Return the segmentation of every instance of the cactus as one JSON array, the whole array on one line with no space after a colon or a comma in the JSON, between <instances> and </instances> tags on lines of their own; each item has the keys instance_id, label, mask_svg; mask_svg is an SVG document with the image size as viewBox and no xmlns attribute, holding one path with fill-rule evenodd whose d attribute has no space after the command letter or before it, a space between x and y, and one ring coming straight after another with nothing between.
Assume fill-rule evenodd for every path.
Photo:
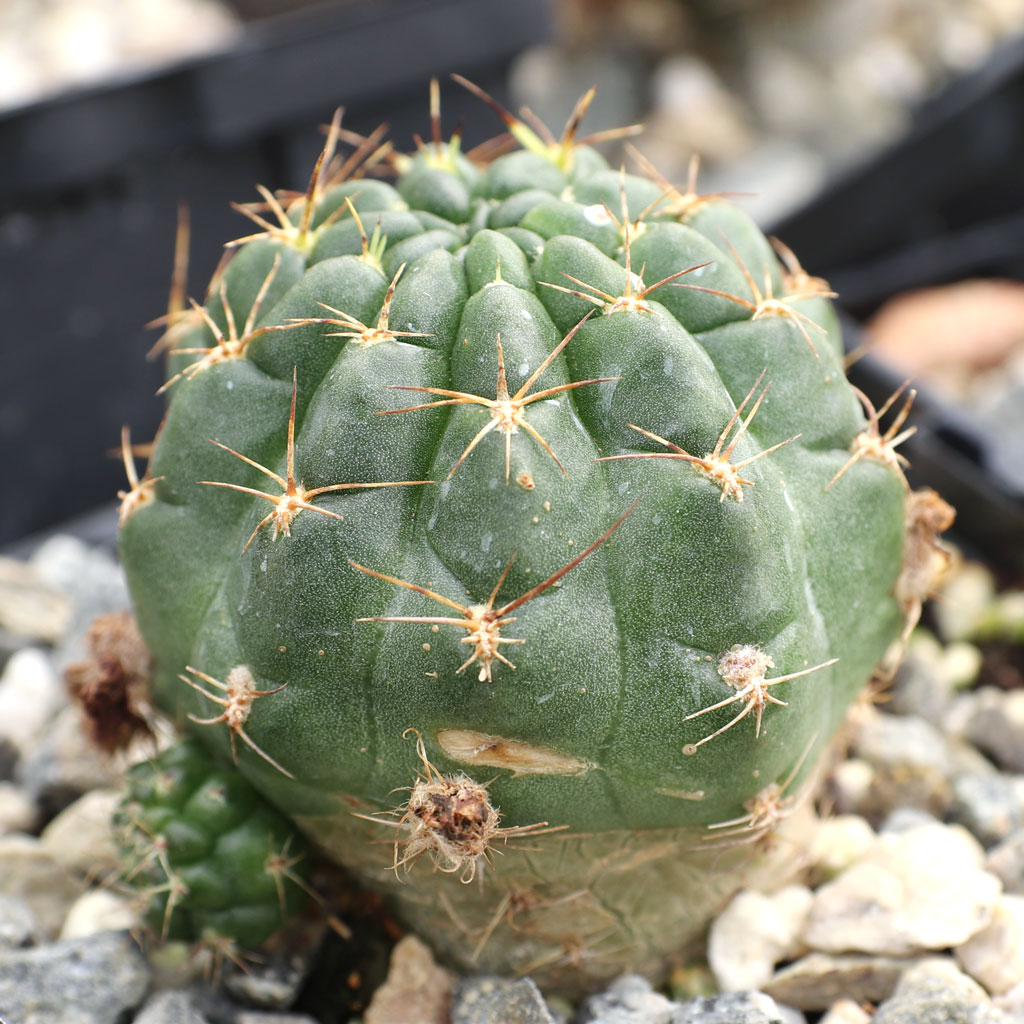
<instances>
[{"instance_id":1,"label":"cactus","mask_svg":"<svg viewBox=\"0 0 1024 1024\"><path fill-rule=\"evenodd\" d=\"M383 892L451 963L483 970L532 972L542 983L578 989L627 967L652 972L698 937L708 918L740 884L784 879L799 860L778 836L798 816L831 735L928 588L927 574L903 566L908 487L897 450L906 408L887 430L846 381L831 292L724 197L673 188L632 148L638 174L608 166L579 132L586 95L559 139L511 115L483 94L522 148L484 163L441 135L436 82L432 89L432 138L399 155L376 132L341 161L337 117L305 194L269 192L240 209L257 229L232 243L203 304L176 302L166 324L168 411L141 479L125 442L130 489L122 494L121 549L141 630L155 658L155 698L207 749L236 770L319 849ZM369 173L390 165L394 185ZM914 550L932 552L935 528Z\"/></svg>"}]
</instances>

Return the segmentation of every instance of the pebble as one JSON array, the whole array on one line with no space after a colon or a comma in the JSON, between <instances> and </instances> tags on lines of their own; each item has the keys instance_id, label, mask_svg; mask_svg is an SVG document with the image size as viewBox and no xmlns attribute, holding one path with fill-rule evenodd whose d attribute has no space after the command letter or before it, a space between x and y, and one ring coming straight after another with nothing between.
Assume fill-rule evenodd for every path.
<instances>
[{"instance_id":1,"label":"pebble","mask_svg":"<svg viewBox=\"0 0 1024 1024\"><path fill-rule=\"evenodd\" d=\"M0 557L0 636L4 637L2 646L10 651L16 650L29 642L57 643L66 632L71 614L71 600L65 593L41 580L37 571L23 562L7 557Z\"/></svg>"},{"instance_id":2,"label":"pebble","mask_svg":"<svg viewBox=\"0 0 1024 1024\"><path fill-rule=\"evenodd\" d=\"M1017 894L1024 894L1024 829L1020 829L989 851L985 867L1000 879L1006 892Z\"/></svg>"},{"instance_id":3,"label":"pebble","mask_svg":"<svg viewBox=\"0 0 1024 1024\"><path fill-rule=\"evenodd\" d=\"M392 951L387 978L374 994L365 1014L365 1024L403 1024L408 1018L409 1006L416 1006L419 1017L425 1024L446 1024L450 1009L454 979L451 973L437 966L430 950L421 940L412 935L407 935L398 942Z\"/></svg>"},{"instance_id":4,"label":"pebble","mask_svg":"<svg viewBox=\"0 0 1024 1024\"><path fill-rule=\"evenodd\" d=\"M1003 895L996 904L991 921L969 940L954 949L955 956L965 971L993 994L1003 994L1024 982L1024 896Z\"/></svg>"},{"instance_id":5,"label":"pebble","mask_svg":"<svg viewBox=\"0 0 1024 1024\"><path fill-rule=\"evenodd\" d=\"M23 835L0 836L0 894L17 897L30 907L37 920L41 932L45 938L53 938L58 934L68 910L81 892L81 887L51 855L37 838Z\"/></svg>"},{"instance_id":6,"label":"pebble","mask_svg":"<svg viewBox=\"0 0 1024 1024\"><path fill-rule=\"evenodd\" d=\"M1024 825L1024 776L1015 777L996 773L983 774L965 773L952 779L952 798L947 814L947 820L962 824L986 847L994 846Z\"/></svg>"},{"instance_id":7,"label":"pebble","mask_svg":"<svg viewBox=\"0 0 1024 1024\"><path fill-rule=\"evenodd\" d=\"M872 1020L872 1024L972 1024L1011 1024L1010 1018L992 1005L981 986L957 969L953 961L947 958L928 958L908 970L901 979L893 995L879 1006Z\"/></svg>"},{"instance_id":8,"label":"pebble","mask_svg":"<svg viewBox=\"0 0 1024 1024\"><path fill-rule=\"evenodd\" d=\"M315 1019L305 1014L279 1013L272 1013L257 1011L249 1011L243 1010L234 1017L233 1024L319 1024ZM420 1024L419 1011L417 1007L416 1024ZM407 1013L405 1020L410 1020Z\"/></svg>"},{"instance_id":9,"label":"pebble","mask_svg":"<svg viewBox=\"0 0 1024 1024\"><path fill-rule=\"evenodd\" d=\"M31 832L37 823L37 810L35 804L21 788L10 782L0 782L0 836L10 833Z\"/></svg>"},{"instance_id":10,"label":"pebble","mask_svg":"<svg viewBox=\"0 0 1024 1024\"><path fill-rule=\"evenodd\" d=\"M36 945L40 940L38 923L31 907L23 900L14 896L0 895L0 951L15 949Z\"/></svg>"},{"instance_id":11,"label":"pebble","mask_svg":"<svg viewBox=\"0 0 1024 1024\"><path fill-rule=\"evenodd\" d=\"M952 704L944 719L944 727L951 733L962 737L993 758L1001 768L1009 772L1024 773L1024 690L1005 691L987 686L961 696Z\"/></svg>"},{"instance_id":12,"label":"pebble","mask_svg":"<svg viewBox=\"0 0 1024 1024\"><path fill-rule=\"evenodd\" d=\"M452 999L450 1024L554 1024L554 1020L547 1007L543 997L531 978L521 978L515 981L488 977L470 977L456 983ZM417 1017L417 1024L431 1024L435 1021L448 1023L445 1017ZM367 1024L371 1021L367 1015Z\"/></svg>"},{"instance_id":13,"label":"pebble","mask_svg":"<svg viewBox=\"0 0 1024 1024\"><path fill-rule=\"evenodd\" d=\"M828 1010L821 1018L818 1024L869 1024L872 1016L857 1002L848 998L838 1000L830 1006Z\"/></svg>"},{"instance_id":14,"label":"pebble","mask_svg":"<svg viewBox=\"0 0 1024 1024\"><path fill-rule=\"evenodd\" d=\"M106 889L95 889L83 893L70 907L61 928L58 939L65 940L83 938L99 932L129 930L140 926L140 916L135 903Z\"/></svg>"},{"instance_id":15,"label":"pebble","mask_svg":"<svg viewBox=\"0 0 1024 1024\"><path fill-rule=\"evenodd\" d=\"M881 834L872 852L816 892L803 938L811 948L826 952L861 952L896 956L957 945L966 941L988 923L1001 890L999 879L982 869L985 854L975 839L961 827L925 824L901 832Z\"/></svg>"},{"instance_id":16,"label":"pebble","mask_svg":"<svg viewBox=\"0 0 1024 1024\"><path fill-rule=\"evenodd\" d=\"M43 542L35 551L28 563L42 582L68 597L72 604L63 642L55 652L55 662L61 670L68 662L85 654L83 639L88 626L95 617L107 612L123 610L131 606L123 571L113 557L101 548L89 545L71 535L56 535Z\"/></svg>"},{"instance_id":17,"label":"pebble","mask_svg":"<svg viewBox=\"0 0 1024 1024\"><path fill-rule=\"evenodd\" d=\"M685 1003L677 1004L668 1024L803 1024L805 1018L798 1011L779 1006L770 996L755 990L708 997L700 997Z\"/></svg>"},{"instance_id":18,"label":"pebble","mask_svg":"<svg viewBox=\"0 0 1024 1024\"><path fill-rule=\"evenodd\" d=\"M52 817L85 793L95 789L115 789L121 781L121 773L114 760L105 755L88 739L79 707L69 705L58 714L43 737L30 753L20 761L16 779L40 807L45 817Z\"/></svg>"},{"instance_id":19,"label":"pebble","mask_svg":"<svg viewBox=\"0 0 1024 1024\"><path fill-rule=\"evenodd\" d=\"M10 657L0 677L0 740L6 740L22 755L31 750L46 730L57 712L68 702L63 685L48 656L42 650L27 646Z\"/></svg>"},{"instance_id":20,"label":"pebble","mask_svg":"<svg viewBox=\"0 0 1024 1024\"><path fill-rule=\"evenodd\" d=\"M878 1003L892 994L902 974L913 961L903 958L874 956L863 954L831 954L813 952L780 969L761 989L781 1003L803 1010L815 1011L826 1010L836 1001L845 997L861 1003Z\"/></svg>"},{"instance_id":21,"label":"pebble","mask_svg":"<svg viewBox=\"0 0 1024 1024\"><path fill-rule=\"evenodd\" d=\"M896 715L916 715L936 726L941 725L942 717L957 692L974 682L981 667L982 653L974 644L959 642L944 646L931 634L921 632L914 635L897 673L886 710Z\"/></svg>"},{"instance_id":22,"label":"pebble","mask_svg":"<svg viewBox=\"0 0 1024 1024\"><path fill-rule=\"evenodd\" d=\"M747 991L695 998L682 1002L673 1002L653 990L649 982L638 975L627 975L618 979L604 992L585 1001L576 1019L576 1024L777 1024L802 1024L804 1015L788 1007L781 1007L769 996L761 992ZM483 1024L476 1021L457 1022L453 1019L452 1024Z\"/></svg>"},{"instance_id":23,"label":"pebble","mask_svg":"<svg viewBox=\"0 0 1024 1024\"><path fill-rule=\"evenodd\" d=\"M174 989L156 992L148 999L140 1011L134 1018L132 1024L209 1024L208 1020L196 1006L192 993L186 990Z\"/></svg>"},{"instance_id":24,"label":"pebble","mask_svg":"<svg viewBox=\"0 0 1024 1024\"><path fill-rule=\"evenodd\" d=\"M55 860L71 873L83 876L95 877L116 869L119 861L117 847L113 837L112 815L123 799L120 790L103 788L86 792L52 819L39 835L43 846Z\"/></svg>"},{"instance_id":25,"label":"pebble","mask_svg":"<svg viewBox=\"0 0 1024 1024\"><path fill-rule=\"evenodd\" d=\"M239 1002L263 1009L283 1011L292 1005L309 973L313 957L316 953L316 942L310 942L287 952L268 954L260 953L260 959L247 962L245 971L233 967L229 970L226 965L222 983L225 992Z\"/></svg>"},{"instance_id":26,"label":"pebble","mask_svg":"<svg viewBox=\"0 0 1024 1024\"><path fill-rule=\"evenodd\" d=\"M668 1024L675 1004L659 993L655 992L647 980L637 975L627 975L618 979L604 992L587 999L579 1011L577 1024Z\"/></svg>"},{"instance_id":27,"label":"pebble","mask_svg":"<svg viewBox=\"0 0 1024 1024\"><path fill-rule=\"evenodd\" d=\"M738 893L711 925L708 943L708 959L720 991L729 992L760 988L771 979L777 962L795 957L801 950L800 939L814 898L810 889L801 885L791 885L769 895L749 890Z\"/></svg>"},{"instance_id":28,"label":"pebble","mask_svg":"<svg viewBox=\"0 0 1024 1024\"><path fill-rule=\"evenodd\" d=\"M825 881L832 879L865 855L875 843L876 835L870 824L860 815L844 814L819 820L807 850L808 865L813 869L816 878Z\"/></svg>"},{"instance_id":29,"label":"pebble","mask_svg":"<svg viewBox=\"0 0 1024 1024\"><path fill-rule=\"evenodd\" d=\"M120 1024L143 1000L150 985L150 972L144 956L126 932L108 932L83 939L46 945L31 949L0 952L0 1005L9 1024Z\"/></svg>"}]
</instances>

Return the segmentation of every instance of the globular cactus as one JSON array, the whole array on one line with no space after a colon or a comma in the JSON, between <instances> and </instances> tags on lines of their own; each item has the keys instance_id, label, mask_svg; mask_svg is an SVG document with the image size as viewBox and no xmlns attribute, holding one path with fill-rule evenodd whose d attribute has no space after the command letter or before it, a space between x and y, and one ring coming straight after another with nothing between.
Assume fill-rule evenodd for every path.
<instances>
[{"instance_id":1,"label":"globular cactus","mask_svg":"<svg viewBox=\"0 0 1024 1024\"><path fill-rule=\"evenodd\" d=\"M896 450L901 423L886 431L846 381L831 293L724 197L674 189L634 150L640 174L613 169L576 131L590 97L584 97L561 138L540 134L490 101L522 148L482 165L442 138L434 84L433 138L405 157L372 135L345 162L336 157L337 119L305 194L269 193L240 210L257 224L214 278L205 305L176 310L167 330L169 406L146 473L124 495L121 548L140 626L154 657L156 698L326 853L393 898L400 913L452 963L483 970L531 972L544 983L578 988L628 967L651 972L694 939L731 891L751 878L779 882L800 860L789 845L769 841L806 794L829 738L922 597L937 526L904 548L909 491ZM388 164L398 173L394 186L368 173Z\"/></svg>"}]
</instances>

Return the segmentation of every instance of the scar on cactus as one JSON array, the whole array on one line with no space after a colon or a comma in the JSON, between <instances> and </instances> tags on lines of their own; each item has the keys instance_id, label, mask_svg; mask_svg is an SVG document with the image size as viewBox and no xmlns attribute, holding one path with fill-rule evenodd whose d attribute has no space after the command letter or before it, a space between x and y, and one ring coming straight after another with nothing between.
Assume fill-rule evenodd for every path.
<instances>
[{"instance_id":1,"label":"scar on cactus","mask_svg":"<svg viewBox=\"0 0 1024 1024\"><path fill-rule=\"evenodd\" d=\"M499 811L491 803L486 785L477 783L465 774L444 775L429 761L421 734L414 727L403 731L403 738L416 735L416 751L424 769L409 789L410 796L404 805L390 813L400 816L398 821L360 814L354 816L374 823L387 825L398 830L394 845L394 871L410 866L424 854L429 854L436 868L445 873L458 873L464 884L471 883L488 861L489 852L499 843L505 844L509 839L563 831L567 826L549 826L546 821L525 826L501 827Z\"/></svg>"},{"instance_id":2,"label":"scar on cactus","mask_svg":"<svg viewBox=\"0 0 1024 1024\"><path fill-rule=\"evenodd\" d=\"M206 309L190 298L193 310L214 336L215 342L214 346L202 348L178 348L174 351L179 355L201 355L200 359L192 363L171 377L158 389L157 394L161 394L181 379L189 380L208 367L224 360L242 358L251 342L264 334L293 329L300 325L293 323L263 326L257 329L254 326L268 291L278 270L281 256L278 252L268 273L264 279L253 302L240 334L227 296L225 280L221 279L217 288L228 331L226 336Z\"/></svg>"},{"instance_id":3,"label":"scar on cactus","mask_svg":"<svg viewBox=\"0 0 1024 1024\"><path fill-rule=\"evenodd\" d=\"M163 476L152 478L149 466L140 479L134 461L135 451L130 442L130 430L126 424L121 430L121 455L129 485L129 490L119 490L116 496L120 499L119 514L119 526L123 526L134 512L142 506L154 500L154 486Z\"/></svg>"},{"instance_id":4,"label":"scar on cactus","mask_svg":"<svg viewBox=\"0 0 1024 1024\"><path fill-rule=\"evenodd\" d=\"M740 476L739 470L797 439L800 435L795 435L757 454L737 463L730 462L733 451L758 410L772 383L767 383L745 419L741 419L742 413L760 384L766 371L762 370L755 383L738 407L719 436L713 451L702 458L691 455L667 439L630 423L632 429L670 449L668 453L654 452L602 457L594 461L611 461L631 459L674 459L689 462L693 468L714 482L721 489L720 502L730 497L741 503L744 499L743 485L753 486L753 482ZM735 426L736 430L726 446L727 439Z\"/></svg>"},{"instance_id":5,"label":"scar on cactus","mask_svg":"<svg viewBox=\"0 0 1024 1024\"><path fill-rule=\"evenodd\" d=\"M253 488L231 483L214 481L198 481L204 485L225 488L263 498L275 506L257 525L247 540L242 550L243 555L264 527L273 522L272 540L276 540L280 534L290 537L292 520L304 509L341 521L342 515L312 504L312 499L322 494L351 489L408 486L433 483L429 480L380 482L339 483L306 490L302 482L295 484L295 427L297 384L297 367L293 372L293 383L288 427L287 450L287 479L283 479L271 470L212 438L210 442L265 474L283 488L283 493L276 495Z\"/></svg>"},{"instance_id":6,"label":"scar on cactus","mask_svg":"<svg viewBox=\"0 0 1024 1024\"><path fill-rule=\"evenodd\" d=\"M466 606L418 585L377 572L350 560L350 564L356 569L369 575L424 595L459 612L463 618L418 616L378 616L359 618L358 622L391 622L449 625L467 629L468 635L459 642L472 645L473 653L455 672L460 674L475 661L481 665L477 681L492 681L492 662L496 660L512 669L516 667L498 650L501 644L524 644L526 639L501 637L500 629L517 620L509 614L546 590L567 574L609 538L637 506L635 501L612 526L584 551L563 567L519 597L497 609L492 606L516 558L516 552L510 558L485 604Z\"/></svg>"},{"instance_id":7,"label":"scar on cactus","mask_svg":"<svg viewBox=\"0 0 1024 1024\"><path fill-rule=\"evenodd\" d=\"M289 778L296 777L258 746L246 733L244 727L256 699L277 693L284 689L287 683L270 690L257 690L254 677L247 666L241 665L233 668L228 674L226 681L222 682L203 672L188 665L185 670L225 693L223 697L213 694L185 675L180 674L179 678L205 697L226 709L220 715L205 719L189 714L187 718L199 725L213 725L224 723L228 726L233 762L238 765L236 742L237 736L270 765Z\"/></svg>"},{"instance_id":8,"label":"scar on cactus","mask_svg":"<svg viewBox=\"0 0 1024 1024\"><path fill-rule=\"evenodd\" d=\"M760 737L763 713L768 703L788 707L788 702L781 701L769 692L768 687L805 676L837 663L837 657L813 667L768 680L764 673L775 665L771 657L755 645L741 645L737 644L719 658L718 672L723 681L738 691L725 699L684 717L683 721L691 720L739 701L743 703L743 709L725 725L696 742L684 745L683 754L694 755L699 747L730 729L753 711L755 715L755 738Z\"/></svg>"},{"instance_id":9,"label":"scar on cactus","mask_svg":"<svg viewBox=\"0 0 1024 1024\"><path fill-rule=\"evenodd\" d=\"M563 465L545 440L525 418L525 407L533 402L551 397L562 392L592 384L619 380L617 377L596 378L572 382L541 390L532 394L526 394L553 361L561 352L588 318L584 317L549 354L513 396L508 391L500 333L496 340L498 359L498 367L495 399L458 391L429 387L390 385L394 390L405 390L447 396L440 400L393 410L381 410L379 415L389 415L459 404L477 404L490 409L491 418L474 436L449 472L447 479L451 478L480 441L494 429L499 429L505 436L505 481L507 486L510 479L511 437L521 428L531 435L551 457L567 479L568 475Z\"/></svg>"},{"instance_id":10,"label":"scar on cactus","mask_svg":"<svg viewBox=\"0 0 1024 1024\"><path fill-rule=\"evenodd\" d=\"M399 338L420 337L434 337L427 332L401 331L392 330L389 326L390 309L397 283L406 266L403 262L396 272L388 287L376 324L372 327L368 326L352 316L323 302L316 303L334 314L336 318L295 318L291 321L295 326L307 324L322 324L339 326L347 329L337 332L327 333L323 337L339 337L349 339L362 347L369 347Z\"/></svg>"},{"instance_id":11,"label":"scar on cactus","mask_svg":"<svg viewBox=\"0 0 1024 1024\"><path fill-rule=\"evenodd\" d=\"M909 466L909 461L895 449L916 432L916 425L899 432L909 413L916 396L916 390L910 390L902 407L884 434L880 429L880 420L890 409L909 384L908 379L889 397L880 409L876 411L869 398L859 389L851 384L851 388L863 405L868 421L864 429L856 435L850 448L851 456L826 486L826 492L861 458L872 458L890 467L900 478L908 492L910 490L903 470Z\"/></svg>"}]
</instances>

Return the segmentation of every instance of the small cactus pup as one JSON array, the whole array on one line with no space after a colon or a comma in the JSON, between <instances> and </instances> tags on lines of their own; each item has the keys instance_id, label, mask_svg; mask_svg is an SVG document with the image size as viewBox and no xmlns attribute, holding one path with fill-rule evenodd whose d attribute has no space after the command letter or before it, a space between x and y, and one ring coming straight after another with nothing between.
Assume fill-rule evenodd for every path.
<instances>
[{"instance_id":1,"label":"small cactus pup","mask_svg":"<svg viewBox=\"0 0 1024 1024\"><path fill-rule=\"evenodd\" d=\"M130 460L120 544L140 628L155 661L155 698L192 736L171 761L187 780L213 770L232 803L242 778L298 830L289 861L306 841L391 898L396 909L449 962L465 969L531 974L542 984L578 992L626 969L658 975L740 885L782 883L801 863L793 829L831 735L930 586L923 565L940 526L918 526L899 454L905 411L867 407L846 380L831 292L726 198L672 187L634 149L632 171L612 168L578 131L589 94L558 137L491 104L521 149L489 146L490 162L442 137L435 82L430 135L411 156L341 130L337 118L304 194L259 190L259 201L238 206L256 230L232 242L202 305L178 293L165 324L167 413L141 478ZM180 816L162 816L159 764L138 799L151 848L168 821L200 831L211 802L179 794ZM269 882L262 847L223 869L254 873L276 916L296 895ZM202 926L240 942L261 940L223 915ZM173 931L177 909L165 895L154 914ZM192 768L205 750L217 767Z\"/></svg>"}]
</instances>

